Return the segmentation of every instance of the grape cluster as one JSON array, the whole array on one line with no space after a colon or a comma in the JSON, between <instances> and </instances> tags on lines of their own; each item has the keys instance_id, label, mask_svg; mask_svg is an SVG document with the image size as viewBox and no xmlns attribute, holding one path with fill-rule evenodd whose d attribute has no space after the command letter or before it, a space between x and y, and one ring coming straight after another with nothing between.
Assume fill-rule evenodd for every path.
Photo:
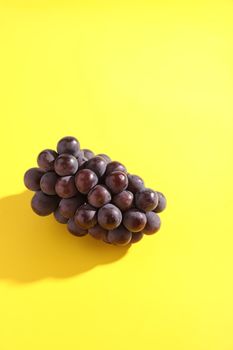
<instances>
[{"instance_id":1,"label":"grape cluster","mask_svg":"<svg viewBox=\"0 0 233 350\"><path fill-rule=\"evenodd\" d=\"M161 223L158 213L164 210L166 206L166 199L162 193L145 187L144 182L139 176L129 174L124 165L116 161L112 161L106 154L99 154L95 156L93 152L87 149L80 149L80 142L75 137L64 137L57 143L57 152L50 149L43 150L37 157L38 167L29 169L24 176L25 186L30 190L35 191L31 204L33 210L37 215L45 216L53 213L55 218L59 223L66 224L70 233L76 236L83 236L89 234L96 239L102 240L108 244L125 245L138 242L142 239L144 234L149 235L155 233L159 230Z\"/></svg>"}]
</instances>

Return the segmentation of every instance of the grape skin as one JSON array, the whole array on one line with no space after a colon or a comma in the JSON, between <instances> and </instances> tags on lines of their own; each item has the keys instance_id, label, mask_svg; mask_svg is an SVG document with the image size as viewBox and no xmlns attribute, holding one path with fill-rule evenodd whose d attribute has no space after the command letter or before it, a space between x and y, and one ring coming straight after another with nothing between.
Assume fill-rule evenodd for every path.
<instances>
[{"instance_id":1,"label":"grape skin","mask_svg":"<svg viewBox=\"0 0 233 350\"><path fill-rule=\"evenodd\" d=\"M83 169L78 171L75 177L75 182L76 186L80 193L87 194L98 182L98 178L97 176L92 170L88 169Z\"/></svg>"},{"instance_id":2,"label":"grape skin","mask_svg":"<svg viewBox=\"0 0 233 350\"><path fill-rule=\"evenodd\" d=\"M45 216L49 215L56 210L57 207L59 203L59 198L56 196L49 196L45 194L41 191L37 191L32 198L31 202L31 206L34 212L39 215L41 216Z\"/></svg>"},{"instance_id":3,"label":"grape skin","mask_svg":"<svg viewBox=\"0 0 233 350\"><path fill-rule=\"evenodd\" d=\"M70 198L75 196L78 192L75 185L74 176L64 176L66 177L62 177L58 178L58 179L55 186L56 193L62 198Z\"/></svg>"},{"instance_id":4,"label":"grape skin","mask_svg":"<svg viewBox=\"0 0 233 350\"><path fill-rule=\"evenodd\" d=\"M128 180L127 176L124 172L120 171L115 171L106 176L105 183L112 193L116 194L121 192L127 188L128 184Z\"/></svg>"},{"instance_id":5,"label":"grape skin","mask_svg":"<svg viewBox=\"0 0 233 350\"><path fill-rule=\"evenodd\" d=\"M40 181L40 185L41 189L45 194L50 195L56 195L55 186L58 179L58 177L56 173L54 172L46 172L42 177Z\"/></svg>"},{"instance_id":6,"label":"grape skin","mask_svg":"<svg viewBox=\"0 0 233 350\"><path fill-rule=\"evenodd\" d=\"M108 203L111 201L111 195L109 191L104 186L100 185L96 185L88 194L88 203L93 206L97 208L99 208Z\"/></svg>"},{"instance_id":7,"label":"grape skin","mask_svg":"<svg viewBox=\"0 0 233 350\"><path fill-rule=\"evenodd\" d=\"M145 226L147 221L146 216L144 213L139 211L135 209L131 209L124 213L123 220L123 224L129 231L134 232L139 232L143 230Z\"/></svg>"},{"instance_id":8,"label":"grape skin","mask_svg":"<svg viewBox=\"0 0 233 350\"><path fill-rule=\"evenodd\" d=\"M59 206L54 212L54 217L56 220L57 221L62 224L66 224L68 222L68 218L66 218L62 215Z\"/></svg>"},{"instance_id":9,"label":"grape skin","mask_svg":"<svg viewBox=\"0 0 233 350\"><path fill-rule=\"evenodd\" d=\"M159 213L165 210L167 204L166 199L163 193L157 191L158 199L158 203L154 210L153 210L155 213Z\"/></svg>"},{"instance_id":10,"label":"grape skin","mask_svg":"<svg viewBox=\"0 0 233 350\"><path fill-rule=\"evenodd\" d=\"M107 239L110 243L121 246L127 245L131 241L132 237L132 233L126 229L123 225L120 225L120 226L113 230L110 230L107 236Z\"/></svg>"},{"instance_id":11,"label":"grape skin","mask_svg":"<svg viewBox=\"0 0 233 350\"><path fill-rule=\"evenodd\" d=\"M136 207L141 210L146 212L155 209L158 203L158 196L156 192L150 189L146 188L146 189L136 193L135 199Z\"/></svg>"},{"instance_id":12,"label":"grape skin","mask_svg":"<svg viewBox=\"0 0 233 350\"><path fill-rule=\"evenodd\" d=\"M45 171L53 171L54 169L54 164L55 160L58 156L57 152L54 152L56 151L50 149L46 149L39 153L38 157L37 158L37 163L39 167Z\"/></svg>"},{"instance_id":13,"label":"grape skin","mask_svg":"<svg viewBox=\"0 0 233 350\"><path fill-rule=\"evenodd\" d=\"M147 222L143 230L142 230L144 234L150 235L155 233L160 229L161 223L160 217L155 213L152 211L146 213L147 221Z\"/></svg>"},{"instance_id":14,"label":"grape skin","mask_svg":"<svg viewBox=\"0 0 233 350\"><path fill-rule=\"evenodd\" d=\"M88 229L96 225L97 221L97 212L95 208L87 204L85 204L78 208L78 209L75 214L74 220L76 224L85 229Z\"/></svg>"},{"instance_id":15,"label":"grape skin","mask_svg":"<svg viewBox=\"0 0 233 350\"><path fill-rule=\"evenodd\" d=\"M73 175L77 172L78 168L78 161L73 155L69 154L60 154L55 161L54 166L55 172L60 176L64 176Z\"/></svg>"},{"instance_id":16,"label":"grape skin","mask_svg":"<svg viewBox=\"0 0 233 350\"><path fill-rule=\"evenodd\" d=\"M72 218L79 207L85 203L85 198L80 194L77 195L77 196L70 198L65 198L60 201L59 205L60 211L63 216L67 218Z\"/></svg>"},{"instance_id":17,"label":"grape skin","mask_svg":"<svg viewBox=\"0 0 233 350\"><path fill-rule=\"evenodd\" d=\"M32 168L28 170L27 170L24 176L24 183L27 188L32 191L39 191L40 189L40 181L42 177L45 173L44 171L38 168Z\"/></svg>"},{"instance_id":18,"label":"grape skin","mask_svg":"<svg viewBox=\"0 0 233 350\"><path fill-rule=\"evenodd\" d=\"M75 222L73 218L71 218L68 220L67 227L68 231L73 235L79 237L81 237L87 235L88 231L84 229L81 227L76 223Z\"/></svg>"},{"instance_id":19,"label":"grape skin","mask_svg":"<svg viewBox=\"0 0 233 350\"><path fill-rule=\"evenodd\" d=\"M124 191L121 192L115 195L112 200L113 204L115 204L120 210L124 212L125 211L131 208L133 204L134 197L132 192L124 190Z\"/></svg>"},{"instance_id":20,"label":"grape skin","mask_svg":"<svg viewBox=\"0 0 233 350\"><path fill-rule=\"evenodd\" d=\"M72 155L76 157L78 156L80 149L80 144L78 140L74 137L70 136L66 136L60 140L59 141L57 145L57 152L60 154L67 153Z\"/></svg>"},{"instance_id":21,"label":"grape skin","mask_svg":"<svg viewBox=\"0 0 233 350\"><path fill-rule=\"evenodd\" d=\"M115 206L111 204L107 204L98 210L98 222L100 226L107 230L112 230L120 225L122 220L122 214L120 210Z\"/></svg>"}]
</instances>

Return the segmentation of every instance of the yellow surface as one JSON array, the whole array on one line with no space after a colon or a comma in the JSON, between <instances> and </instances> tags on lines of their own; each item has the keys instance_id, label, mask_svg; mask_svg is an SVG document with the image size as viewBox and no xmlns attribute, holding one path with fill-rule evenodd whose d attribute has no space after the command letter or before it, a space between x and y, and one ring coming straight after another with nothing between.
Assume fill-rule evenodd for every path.
<instances>
[{"instance_id":1,"label":"yellow surface","mask_svg":"<svg viewBox=\"0 0 233 350\"><path fill-rule=\"evenodd\" d=\"M0 192L0 350L78 349L117 350L233 350L233 304L232 257L233 229L233 31L233 1L204 1L14 1L0 1L0 153L1 157ZM35 165L38 152L45 148L53 148L59 138L70 134L78 137L82 146L90 148L97 152L104 152L126 164L130 172L142 175L148 186L163 191L168 199L168 210L161 215L163 222L161 231L129 249L108 246L88 238L78 239L68 234L63 226L56 223L52 217L42 218L33 214L30 209L31 193L25 191L22 181L24 171Z\"/></svg>"}]
</instances>

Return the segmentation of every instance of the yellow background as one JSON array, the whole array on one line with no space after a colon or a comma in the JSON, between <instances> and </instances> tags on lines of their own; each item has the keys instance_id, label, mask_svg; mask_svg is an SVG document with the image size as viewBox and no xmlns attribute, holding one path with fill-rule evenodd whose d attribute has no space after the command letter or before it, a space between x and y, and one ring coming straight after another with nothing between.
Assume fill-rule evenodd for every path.
<instances>
[{"instance_id":1,"label":"yellow background","mask_svg":"<svg viewBox=\"0 0 233 350\"><path fill-rule=\"evenodd\" d=\"M207 1L36 1L9 1L0 1L0 159L0 350L36 349L161 350L233 350L233 301L232 260L233 222L233 2L229 0ZM30 211L31 193L25 191L22 180L25 170L35 165L38 152L45 148L53 148L59 138L69 134L78 137L83 147L93 149L96 153L104 152L127 165L129 171L141 175L148 186L163 191L168 199L168 209L161 215L163 223L161 231L129 249L108 246L89 238L78 239L68 234L64 226L56 223L52 217L40 218Z\"/></svg>"}]
</instances>

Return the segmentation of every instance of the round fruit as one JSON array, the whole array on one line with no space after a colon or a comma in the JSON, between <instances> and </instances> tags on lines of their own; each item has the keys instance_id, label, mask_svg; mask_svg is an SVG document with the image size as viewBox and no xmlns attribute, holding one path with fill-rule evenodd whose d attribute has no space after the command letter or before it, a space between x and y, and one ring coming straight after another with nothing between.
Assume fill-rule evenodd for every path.
<instances>
[{"instance_id":1,"label":"round fruit","mask_svg":"<svg viewBox=\"0 0 233 350\"><path fill-rule=\"evenodd\" d=\"M80 144L78 140L76 138L69 136L63 138L58 142L57 146L57 150L59 154L67 153L75 156L76 157L78 156L80 148Z\"/></svg>"},{"instance_id":2,"label":"round fruit","mask_svg":"<svg viewBox=\"0 0 233 350\"><path fill-rule=\"evenodd\" d=\"M56 196L49 196L45 194L41 191L37 191L39 192L36 192L31 201L31 206L34 212L39 215L42 216L46 216L50 214L54 211L55 211L57 207L59 202L59 198Z\"/></svg>"},{"instance_id":3,"label":"round fruit","mask_svg":"<svg viewBox=\"0 0 233 350\"><path fill-rule=\"evenodd\" d=\"M150 235L155 233L160 229L161 223L160 217L155 213L151 211L146 213L147 222L143 230L143 233Z\"/></svg>"},{"instance_id":4,"label":"round fruit","mask_svg":"<svg viewBox=\"0 0 233 350\"><path fill-rule=\"evenodd\" d=\"M95 156L93 152L91 150L87 149L84 149L82 150L84 154L84 157L88 160L94 157Z\"/></svg>"},{"instance_id":5,"label":"round fruit","mask_svg":"<svg viewBox=\"0 0 233 350\"><path fill-rule=\"evenodd\" d=\"M88 160L85 164L85 168L92 170L98 177L102 177L104 174L106 169L107 163L105 159L101 157L97 156L94 157Z\"/></svg>"},{"instance_id":6,"label":"round fruit","mask_svg":"<svg viewBox=\"0 0 233 350\"><path fill-rule=\"evenodd\" d=\"M135 209L131 209L126 212L125 213L123 219L123 224L129 231L134 232L139 232L143 230L146 224L146 215L143 213Z\"/></svg>"},{"instance_id":7,"label":"round fruit","mask_svg":"<svg viewBox=\"0 0 233 350\"><path fill-rule=\"evenodd\" d=\"M84 236L88 233L88 231L84 229L77 224L75 222L73 218L70 218L67 224L67 228L70 233L74 235L79 237Z\"/></svg>"},{"instance_id":8,"label":"round fruit","mask_svg":"<svg viewBox=\"0 0 233 350\"><path fill-rule=\"evenodd\" d=\"M99 156L105 159L107 163L111 162L111 159L108 155L104 154L100 154L96 155Z\"/></svg>"},{"instance_id":9,"label":"round fruit","mask_svg":"<svg viewBox=\"0 0 233 350\"><path fill-rule=\"evenodd\" d=\"M163 211L164 211L165 207L166 209L166 204L167 204L165 196L164 197L163 193L157 191L158 199L158 203L154 210L152 210L156 213L159 213Z\"/></svg>"},{"instance_id":10,"label":"round fruit","mask_svg":"<svg viewBox=\"0 0 233 350\"><path fill-rule=\"evenodd\" d=\"M79 170L75 177L75 183L77 188L80 193L87 194L98 182L98 178L97 176L92 170L88 169L83 169Z\"/></svg>"},{"instance_id":11,"label":"round fruit","mask_svg":"<svg viewBox=\"0 0 233 350\"><path fill-rule=\"evenodd\" d=\"M112 230L119 226L121 223L122 219L122 215L120 209L115 206L111 204L107 204L98 210L98 222L100 226L107 230Z\"/></svg>"},{"instance_id":12,"label":"round fruit","mask_svg":"<svg viewBox=\"0 0 233 350\"><path fill-rule=\"evenodd\" d=\"M98 224L96 224L96 225L90 228L89 228L88 232L93 238L101 240L105 239L108 232L108 231L103 228Z\"/></svg>"},{"instance_id":13,"label":"round fruit","mask_svg":"<svg viewBox=\"0 0 233 350\"><path fill-rule=\"evenodd\" d=\"M54 166L56 173L61 176L65 176L72 175L76 173L78 169L78 161L73 155L69 154L60 154L55 161Z\"/></svg>"},{"instance_id":14,"label":"round fruit","mask_svg":"<svg viewBox=\"0 0 233 350\"><path fill-rule=\"evenodd\" d=\"M136 243L140 241L143 237L143 233L141 232L136 232L138 233L133 233L132 236L130 243Z\"/></svg>"},{"instance_id":15,"label":"round fruit","mask_svg":"<svg viewBox=\"0 0 233 350\"><path fill-rule=\"evenodd\" d=\"M130 191L126 191L126 190L119 193L114 196L112 201L121 211L125 211L131 208L133 203L134 196L133 195Z\"/></svg>"},{"instance_id":16,"label":"round fruit","mask_svg":"<svg viewBox=\"0 0 233 350\"><path fill-rule=\"evenodd\" d=\"M65 198L61 200L59 204L59 208L61 213L64 217L69 218L73 217L75 214L75 213L80 206L85 203L85 199L82 195L78 194L77 196L70 198Z\"/></svg>"},{"instance_id":17,"label":"round fruit","mask_svg":"<svg viewBox=\"0 0 233 350\"><path fill-rule=\"evenodd\" d=\"M106 176L105 183L112 193L119 193L126 189L128 185L128 180L127 175L123 172L119 171L115 171Z\"/></svg>"},{"instance_id":18,"label":"round fruit","mask_svg":"<svg viewBox=\"0 0 233 350\"><path fill-rule=\"evenodd\" d=\"M46 171L50 171L54 170L54 165L55 159L56 159L58 155L55 151L50 149L46 149L39 153L37 160L38 166L42 169Z\"/></svg>"},{"instance_id":19,"label":"round fruit","mask_svg":"<svg viewBox=\"0 0 233 350\"><path fill-rule=\"evenodd\" d=\"M54 215L55 219L60 223L62 224L66 224L68 222L68 218L65 218L61 213L59 207L55 210Z\"/></svg>"},{"instance_id":20,"label":"round fruit","mask_svg":"<svg viewBox=\"0 0 233 350\"><path fill-rule=\"evenodd\" d=\"M46 172L42 177L40 181L40 185L41 189L45 194L50 195L56 195L55 186L58 179L58 175L54 172Z\"/></svg>"},{"instance_id":21,"label":"round fruit","mask_svg":"<svg viewBox=\"0 0 233 350\"><path fill-rule=\"evenodd\" d=\"M144 182L140 176L128 174L128 187L127 189L133 193L139 192L140 191L144 189Z\"/></svg>"},{"instance_id":22,"label":"round fruit","mask_svg":"<svg viewBox=\"0 0 233 350\"><path fill-rule=\"evenodd\" d=\"M115 161L110 161L112 162L108 163L106 170L106 175L107 175L115 171L120 171L126 173L127 173L127 171L124 165L119 162Z\"/></svg>"},{"instance_id":23,"label":"round fruit","mask_svg":"<svg viewBox=\"0 0 233 350\"><path fill-rule=\"evenodd\" d=\"M85 229L88 229L96 225L97 221L97 213L96 209L91 206L87 204L83 204L85 205L80 206L76 212L75 215L74 219L76 224Z\"/></svg>"},{"instance_id":24,"label":"round fruit","mask_svg":"<svg viewBox=\"0 0 233 350\"><path fill-rule=\"evenodd\" d=\"M158 196L156 192L148 188L136 193L135 201L137 208L146 212L155 209L158 203Z\"/></svg>"},{"instance_id":25,"label":"round fruit","mask_svg":"<svg viewBox=\"0 0 233 350\"><path fill-rule=\"evenodd\" d=\"M78 192L75 185L74 176L66 176L64 177L58 178L58 179L55 186L56 193L62 198L70 198L75 196Z\"/></svg>"},{"instance_id":26,"label":"round fruit","mask_svg":"<svg viewBox=\"0 0 233 350\"><path fill-rule=\"evenodd\" d=\"M100 185L96 185L88 194L88 203L93 206L97 208L99 208L103 206L111 201L111 195L109 191L104 186Z\"/></svg>"},{"instance_id":27,"label":"round fruit","mask_svg":"<svg viewBox=\"0 0 233 350\"><path fill-rule=\"evenodd\" d=\"M120 225L120 226L113 230L109 231L109 232L107 236L108 241L113 244L122 246L126 245L131 242L132 237L132 233L126 229L123 225Z\"/></svg>"},{"instance_id":28,"label":"round fruit","mask_svg":"<svg viewBox=\"0 0 233 350\"><path fill-rule=\"evenodd\" d=\"M27 188L32 191L36 191L40 190L40 181L42 177L45 173L44 171L38 168L32 168L28 170L27 170L24 176L24 183Z\"/></svg>"}]
</instances>

